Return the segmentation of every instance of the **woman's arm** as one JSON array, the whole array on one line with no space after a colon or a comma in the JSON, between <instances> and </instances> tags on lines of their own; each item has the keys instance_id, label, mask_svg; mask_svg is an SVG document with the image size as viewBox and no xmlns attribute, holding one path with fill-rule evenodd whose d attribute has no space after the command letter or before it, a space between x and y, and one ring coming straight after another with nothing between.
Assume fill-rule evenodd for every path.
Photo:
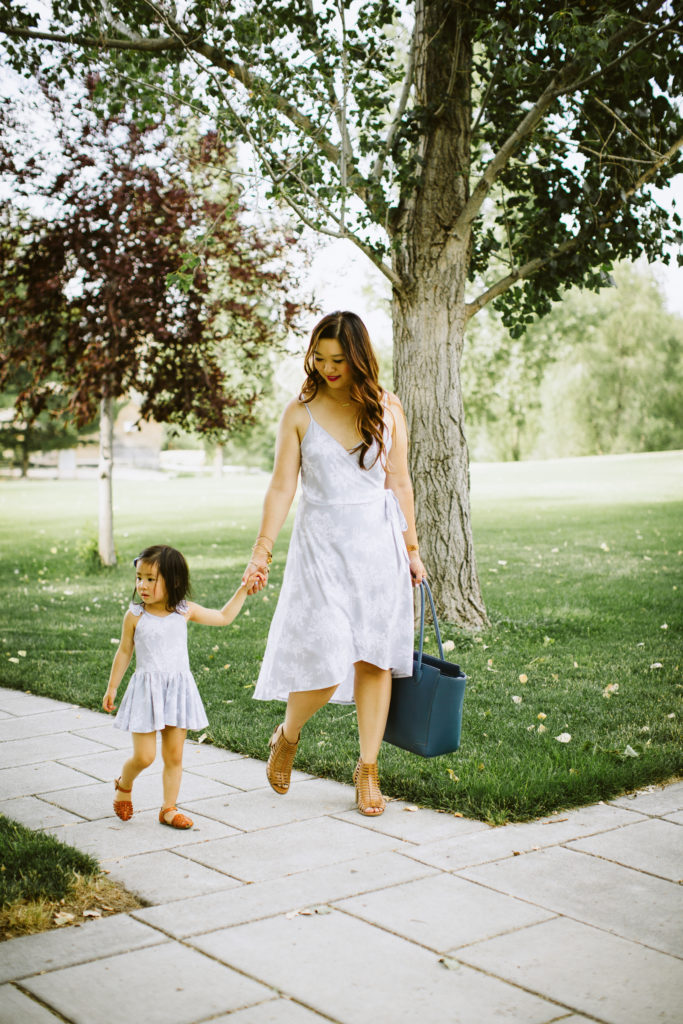
<instances>
[{"instance_id":1,"label":"woman's arm","mask_svg":"<svg viewBox=\"0 0 683 1024\"><path fill-rule=\"evenodd\" d=\"M104 710L108 712L113 711L117 691L121 681L130 663L134 648L134 635L138 620L129 610L124 617L121 638L114 659L110 675L109 683L102 702Z\"/></svg>"},{"instance_id":2,"label":"woman's arm","mask_svg":"<svg viewBox=\"0 0 683 1024\"><path fill-rule=\"evenodd\" d=\"M413 584L417 586L427 574L420 557L415 519L414 496L408 465L408 438L406 422L401 403L396 396L388 393L388 405L393 417L392 444L387 462L385 486L395 493L407 524L407 529L404 534L406 546L409 554L411 576Z\"/></svg>"},{"instance_id":3,"label":"woman's arm","mask_svg":"<svg viewBox=\"0 0 683 1024\"><path fill-rule=\"evenodd\" d=\"M225 626L231 623L239 613L243 605L247 595L246 585L243 583L224 606L220 609L212 609L206 608L193 602L188 602L188 612L185 620L213 626Z\"/></svg>"},{"instance_id":4,"label":"woman's arm","mask_svg":"<svg viewBox=\"0 0 683 1024\"><path fill-rule=\"evenodd\" d=\"M298 399L294 399L286 407L280 422L276 444L274 467L270 484L265 495L259 532L252 553L252 557L245 570L243 581L247 585L249 594L256 593L264 587L267 579L269 560L276 539L289 511L295 495L301 462L300 445L307 426L304 409ZM259 574L261 578L254 578Z\"/></svg>"}]
</instances>

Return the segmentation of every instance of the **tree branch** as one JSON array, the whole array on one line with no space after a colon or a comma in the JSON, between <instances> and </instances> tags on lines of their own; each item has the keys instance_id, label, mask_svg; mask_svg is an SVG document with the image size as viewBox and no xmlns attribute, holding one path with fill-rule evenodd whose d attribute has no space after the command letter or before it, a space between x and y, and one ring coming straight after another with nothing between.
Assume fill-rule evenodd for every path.
<instances>
[{"instance_id":1,"label":"tree branch","mask_svg":"<svg viewBox=\"0 0 683 1024\"><path fill-rule=\"evenodd\" d=\"M110 49L129 50L145 52L160 52L176 50L183 48L184 44L172 37L129 39L112 38L104 36L98 37L91 37L79 34L52 33L26 29L15 29L8 27L4 27L1 32L11 38L29 39L63 43L67 44L99 49Z\"/></svg>"},{"instance_id":2,"label":"tree branch","mask_svg":"<svg viewBox=\"0 0 683 1024\"><path fill-rule=\"evenodd\" d=\"M555 75L531 109L493 157L456 221L453 230L454 238L460 242L464 239L480 211L482 205L493 183L504 169L513 154L541 121L549 108L560 96L580 88L621 61L636 49L669 27L675 19L671 20L639 40L608 64L603 66L585 79L577 78L582 66L579 61L572 61ZM611 53L628 38L629 34L639 22L632 21L612 36L607 45L607 52ZM652 0L644 12L645 18L662 6L659 0Z\"/></svg>"},{"instance_id":3,"label":"tree branch","mask_svg":"<svg viewBox=\"0 0 683 1024\"><path fill-rule=\"evenodd\" d=\"M406 109L412 86L415 60L416 46L415 32L413 31L406 70L401 94L395 115L387 133L384 144L375 161L371 174L371 179L379 183L384 169L385 162L392 148Z\"/></svg>"},{"instance_id":4,"label":"tree branch","mask_svg":"<svg viewBox=\"0 0 683 1024\"><path fill-rule=\"evenodd\" d=\"M618 212L640 188L651 180L660 168L670 161L683 146L683 136L674 143L672 147L644 172L628 190L622 193L620 199L613 204L602 219L589 228L584 228L573 238L569 239L553 249L543 257L538 257L521 266L515 268L507 275L496 282L465 307L467 320L478 312L488 303L506 291L519 281L530 277L553 261L564 256L580 247L586 240L603 230L610 224Z\"/></svg>"}]
</instances>

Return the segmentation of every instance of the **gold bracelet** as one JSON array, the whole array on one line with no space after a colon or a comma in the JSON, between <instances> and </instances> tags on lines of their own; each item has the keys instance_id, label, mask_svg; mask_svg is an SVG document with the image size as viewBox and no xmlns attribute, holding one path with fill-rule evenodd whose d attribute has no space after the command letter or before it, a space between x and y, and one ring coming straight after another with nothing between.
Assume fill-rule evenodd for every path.
<instances>
[{"instance_id":1,"label":"gold bracelet","mask_svg":"<svg viewBox=\"0 0 683 1024\"><path fill-rule=\"evenodd\" d=\"M269 566L272 561L272 553L264 546L266 545L255 544L252 549L252 556L258 547L266 552L266 561Z\"/></svg>"},{"instance_id":2,"label":"gold bracelet","mask_svg":"<svg viewBox=\"0 0 683 1024\"><path fill-rule=\"evenodd\" d=\"M274 545L274 541L269 537L265 535L258 535L256 539L258 541L257 542L262 539L270 542L273 547Z\"/></svg>"},{"instance_id":3,"label":"gold bracelet","mask_svg":"<svg viewBox=\"0 0 683 1024\"><path fill-rule=\"evenodd\" d=\"M417 545L406 545L406 549L408 552L415 551L419 551L419 545L415 544Z\"/></svg>"}]
</instances>

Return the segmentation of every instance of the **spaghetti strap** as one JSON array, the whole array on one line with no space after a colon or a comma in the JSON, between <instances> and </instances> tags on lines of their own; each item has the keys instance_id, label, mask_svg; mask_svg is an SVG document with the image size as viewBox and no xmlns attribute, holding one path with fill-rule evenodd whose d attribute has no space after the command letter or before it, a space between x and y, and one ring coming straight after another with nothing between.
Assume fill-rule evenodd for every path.
<instances>
[{"instance_id":1,"label":"spaghetti strap","mask_svg":"<svg viewBox=\"0 0 683 1024\"><path fill-rule=\"evenodd\" d=\"M303 404L307 411L311 420L312 421L316 422L313 417L310 409L309 404L304 402Z\"/></svg>"}]
</instances>

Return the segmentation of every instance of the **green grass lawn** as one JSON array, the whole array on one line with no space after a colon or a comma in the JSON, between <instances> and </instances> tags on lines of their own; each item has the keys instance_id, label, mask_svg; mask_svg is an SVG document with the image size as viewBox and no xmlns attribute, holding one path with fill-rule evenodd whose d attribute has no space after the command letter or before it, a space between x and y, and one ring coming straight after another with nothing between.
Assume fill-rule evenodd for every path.
<instances>
[{"instance_id":1,"label":"green grass lawn","mask_svg":"<svg viewBox=\"0 0 683 1024\"><path fill-rule=\"evenodd\" d=\"M491 627L473 635L442 623L442 634L456 643L452 657L468 674L461 751L427 761L385 744L381 757L381 779L388 795L494 822L526 819L670 778L681 771L683 456L679 452L473 467L473 516L477 556ZM3 481L0 493L0 569L4 596L0 616L0 684L99 709L134 578L130 559L146 544L166 541L183 550L190 564L196 601L220 606L238 585L255 533L267 477L232 473L222 480L170 478L115 482L118 568L94 573L90 567L97 504L96 482ZM282 705L251 700L284 565L288 527L277 542L268 592L250 599L236 622L224 630L190 627L190 660L210 718L209 739L215 743L264 759L271 730L282 716ZM304 731L296 766L349 783L357 754L356 719L352 708L331 705L316 716ZM431 568L432 587L438 591L438 572Z\"/></svg>"}]
</instances>

